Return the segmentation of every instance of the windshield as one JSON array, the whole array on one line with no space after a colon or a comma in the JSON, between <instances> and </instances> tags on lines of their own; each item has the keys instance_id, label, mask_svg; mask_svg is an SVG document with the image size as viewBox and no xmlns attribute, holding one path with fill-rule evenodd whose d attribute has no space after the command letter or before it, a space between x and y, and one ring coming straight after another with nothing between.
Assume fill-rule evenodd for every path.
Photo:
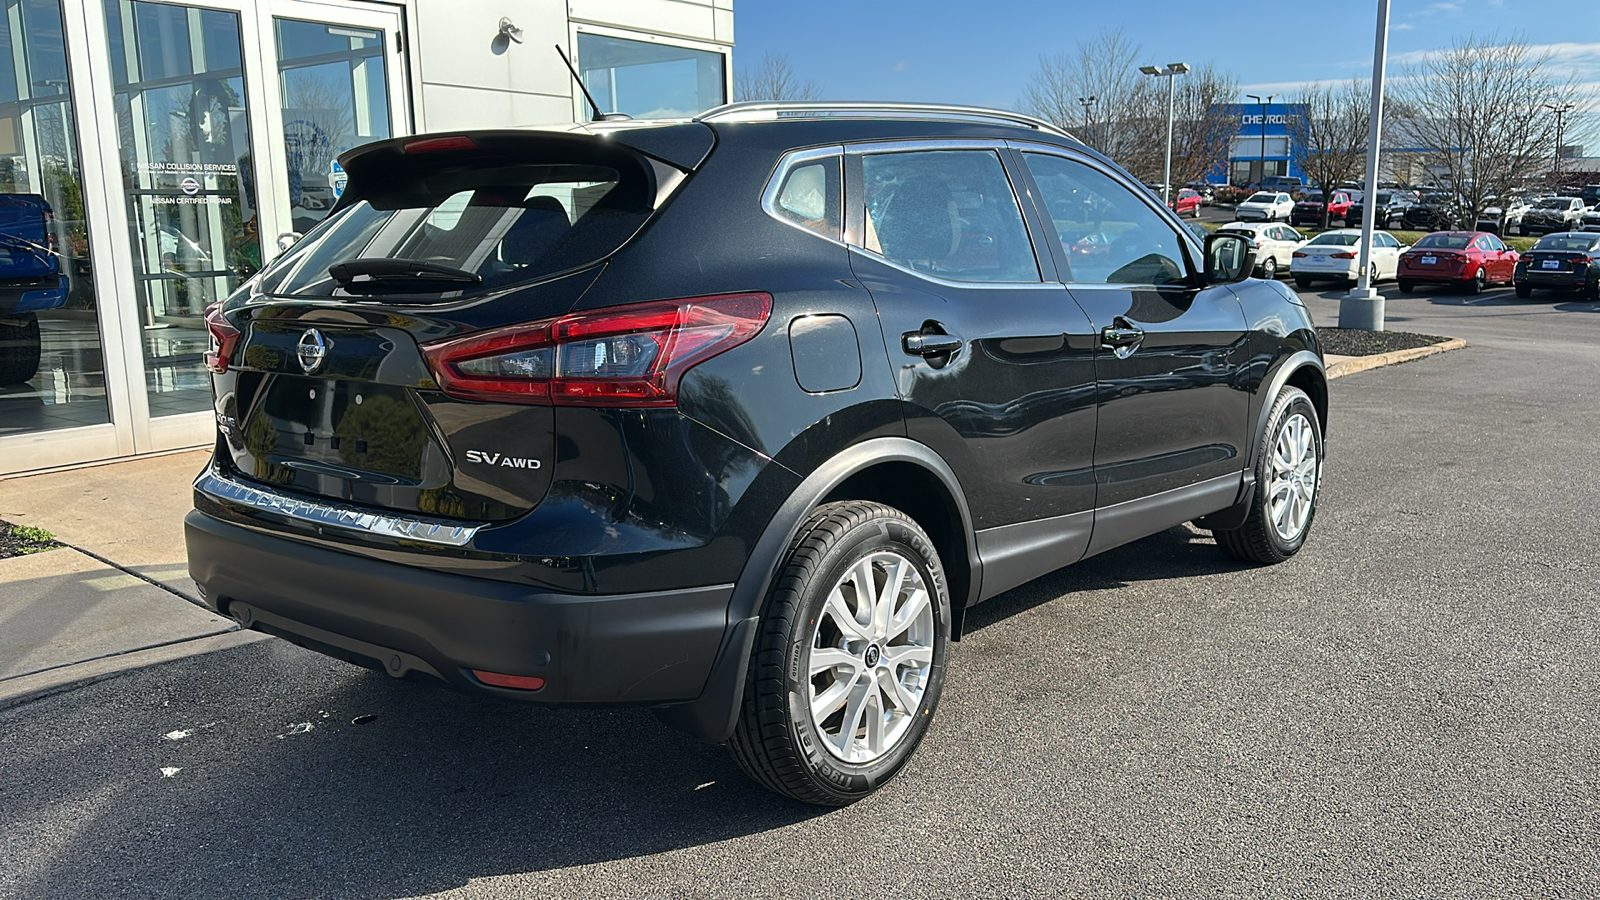
<instances>
[{"instance_id":1,"label":"windshield","mask_svg":"<svg viewBox=\"0 0 1600 900\"><path fill-rule=\"evenodd\" d=\"M1380 192L1377 196L1377 203L1381 205L1392 203L1392 194Z\"/></svg>"},{"instance_id":2,"label":"windshield","mask_svg":"<svg viewBox=\"0 0 1600 900\"><path fill-rule=\"evenodd\" d=\"M1582 252L1600 249L1600 237L1593 238L1568 235L1552 235L1541 239L1532 249L1536 251L1557 251Z\"/></svg>"},{"instance_id":3,"label":"windshield","mask_svg":"<svg viewBox=\"0 0 1600 900\"><path fill-rule=\"evenodd\" d=\"M651 214L643 176L626 177L611 167L575 163L496 166L456 166L429 170L364 191L358 201L328 217L262 274L261 289L265 294L322 297L378 293L441 294L500 289L595 262L616 251ZM401 261L463 276L425 280L413 277L352 281L348 273L387 272L382 261Z\"/></svg>"},{"instance_id":4,"label":"windshield","mask_svg":"<svg viewBox=\"0 0 1600 900\"><path fill-rule=\"evenodd\" d=\"M1311 241L1309 245L1336 246L1352 246L1359 242L1359 234L1351 233L1333 233L1329 232L1318 236Z\"/></svg>"},{"instance_id":5,"label":"windshield","mask_svg":"<svg viewBox=\"0 0 1600 900\"><path fill-rule=\"evenodd\" d=\"M1537 204L1538 208L1544 209L1565 208L1569 206L1568 200L1561 198L1547 198L1542 200Z\"/></svg>"},{"instance_id":6,"label":"windshield","mask_svg":"<svg viewBox=\"0 0 1600 900\"><path fill-rule=\"evenodd\" d=\"M1426 236L1416 242L1413 247L1420 248L1464 249L1468 245L1470 236L1466 235L1434 233Z\"/></svg>"},{"instance_id":7,"label":"windshield","mask_svg":"<svg viewBox=\"0 0 1600 900\"><path fill-rule=\"evenodd\" d=\"M1301 202L1312 203L1319 203L1323 201L1323 193L1318 191L1308 193L1304 196Z\"/></svg>"},{"instance_id":8,"label":"windshield","mask_svg":"<svg viewBox=\"0 0 1600 900\"><path fill-rule=\"evenodd\" d=\"M1249 197L1246 202L1251 203L1270 203L1274 202L1276 198L1276 194L1267 192L1257 192Z\"/></svg>"}]
</instances>

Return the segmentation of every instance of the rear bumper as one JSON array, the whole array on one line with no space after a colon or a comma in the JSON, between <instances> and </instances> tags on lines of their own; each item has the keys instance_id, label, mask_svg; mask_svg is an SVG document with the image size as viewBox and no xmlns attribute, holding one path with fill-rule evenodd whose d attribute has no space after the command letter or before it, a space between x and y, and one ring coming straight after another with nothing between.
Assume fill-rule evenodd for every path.
<instances>
[{"instance_id":1,"label":"rear bumper","mask_svg":"<svg viewBox=\"0 0 1600 900\"><path fill-rule=\"evenodd\" d=\"M1397 278L1410 282L1417 283L1458 284L1471 280L1474 275L1468 275L1464 269L1458 267L1453 269L1444 269L1436 270L1401 268Z\"/></svg>"},{"instance_id":2,"label":"rear bumper","mask_svg":"<svg viewBox=\"0 0 1600 900\"><path fill-rule=\"evenodd\" d=\"M184 519L190 571L210 606L251 627L337 657L383 669L396 676L421 671L461 688L545 704L657 704L693 700L701 695L729 628L728 610L733 584L627 595L575 595L533 590L519 585L446 573L337 552L217 520L196 510ZM471 669L546 679L537 692L489 687L470 674Z\"/></svg>"},{"instance_id":3,"label":"rear bumper","mask_svg":"<svg viewBox=\"0 0 1600 900\"><path fill-rule=\"evenodd\" d=\"M1528 285L1536 287L1573 288L1586 284L1586 272L1557 271L1543 271L1531 268L1525 270L1519 268L1514 274L1514 283L1518 285Z\"/></svg>"},{"instance_id":4,"label":"rear bumper","mask_svg":"<svg viewBox=\"0 0 1600 900\"><path fill-rule=\"evenodd\" d=\"M0 314L10 314L41 311L58 307L66 302L69 292L69 279L64 275L57 275L35 280L25 280L8 282L0 281Z\"/></svg>"}]
</instances>

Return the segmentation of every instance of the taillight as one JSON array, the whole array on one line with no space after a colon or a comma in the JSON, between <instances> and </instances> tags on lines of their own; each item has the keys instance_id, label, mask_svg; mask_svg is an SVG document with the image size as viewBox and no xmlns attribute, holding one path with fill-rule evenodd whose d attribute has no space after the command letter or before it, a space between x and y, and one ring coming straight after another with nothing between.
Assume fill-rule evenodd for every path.
<instances>
[{"instance_id":1,"label":"taillight","mask_svg":"<svg viewBox=\"0 0 1600 900\"><path fill-rule=\"evenodd\" d=\"M211 337L211 346L204 354L204 362L208 370L216 374L222 374L227 372L230 360L242 333L230 323L223 314L220 305L212 305L205 313L205 322Z\"/></svg>"},{"instance_id":2,"label":"taillight","mask_svg":"<svg viewBox=\"0 0 1600 900\"><path fill-rule=\"evenodd\" d=\"M455 398L547 405L634 407L675 406L679 381L688 369L749 340L762 329L771 311L771 296L764 293L742 293L637 304L496 329L421 346L441 391Z\"/></svg>"},{"instance_id":3,"label":"taillight","mask_svg":"<svg viewBox=\"0 0 1600 900\"><path fill-rule=\"evenodd\" d=\"M1292 254L1292 258L1305 258L1309 256L1309 254L1299 251L1294 251Z\"/></svg>"},{"instance_id":4,"label":"taillight","mask_svg":"<svg viewBox=\"0 0 1600 900\"><path fill-rule=\"evenodd\" d=\"M1335 252L1329 255L1333 258L1342 259L1352 259L1356 257L1356 253L1348 251L1343 251L1341 252Z\"/></svg>"}]
</instances>

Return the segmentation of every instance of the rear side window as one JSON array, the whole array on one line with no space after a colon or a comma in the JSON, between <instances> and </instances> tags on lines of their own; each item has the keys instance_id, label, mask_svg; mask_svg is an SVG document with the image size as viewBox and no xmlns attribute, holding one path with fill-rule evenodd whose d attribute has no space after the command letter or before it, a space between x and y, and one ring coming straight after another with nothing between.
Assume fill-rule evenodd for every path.
<instances>
[{"instance_id":1,"label":"rear side window","mask_svg":"<svg viewBox=\"0 0 1600 900\"><path fill-rule=\"evenodd\" d=\"M863 247L907 268L947 280L980 283L1037 283L1042 279L1018 204L997 153L985 150L942 150L870 154L862 157L865 200Z\"/></svg>"},{"instance_id":2,"label":"rear side window","mask_svg":"<svg viewBox=\"0 0 1600 900\"><path fill-rule=\"evenodd\" d=\"M454 163L365 190L358 201L327 218L263 273L261 288L266 294L320 297L409 294L456 295L513 286L596 262L616 251L651 215L649 180L640 172L626 174L608 166L586 164L480 165ZM421 278L374 266L374 259L412 262L437 267L432 278Z\"/></svg>"},{"instance_id":3,"label":"rear side window","mask_svg":"<svg viewBox=\"0 0 1600 900\"><path fill-rule=\"evenodd\" d=\"M798 163L787 170L780 185L767 204L768 211L782 220L835 240L840 240L842 228L842 216L840 160L836 155Z\"/></svg>"}]
</instances>

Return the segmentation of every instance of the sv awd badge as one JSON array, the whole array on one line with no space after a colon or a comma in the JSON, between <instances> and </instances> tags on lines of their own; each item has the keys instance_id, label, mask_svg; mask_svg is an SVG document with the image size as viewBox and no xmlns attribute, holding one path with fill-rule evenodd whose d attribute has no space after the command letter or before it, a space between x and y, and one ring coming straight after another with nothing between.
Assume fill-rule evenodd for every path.
<instances>
[{"instance_id":1,"label":"sv awd badge","mask_svg":"<svg viewBox=\"0 0 1600 900\"><path fill-rule=\"evenodd\" d=\"M501 467L535 470L541 468L541 461L536 458L523 458L507 456L498 453L475 450L468 450L465 455L468 462Z\"/></svg>"}]
</instances>

